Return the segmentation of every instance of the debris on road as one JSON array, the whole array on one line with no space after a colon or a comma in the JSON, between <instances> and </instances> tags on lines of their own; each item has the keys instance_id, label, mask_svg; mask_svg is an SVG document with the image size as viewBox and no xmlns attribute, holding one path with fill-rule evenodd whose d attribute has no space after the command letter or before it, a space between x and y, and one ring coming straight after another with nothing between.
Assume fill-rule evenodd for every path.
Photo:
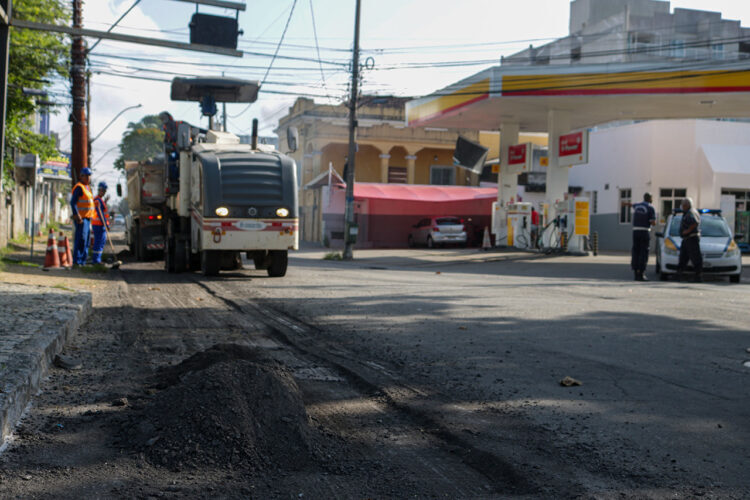
<instances>
[{"instance_id":1,"label":"debris on road","mask_svg":"<svg viewBox=\"0 0 750 500\"><path fill-rule=\"evenodd\" d=\"M215 346L189 358L182 363L162 372L161 386L166 387L129 417L130 422L120 437L120 446L135 447L152 465L175 470L204 468L235 469L256 472L268 469L299 470L310 462L312 449L311 440L312 431L296 382L285 368L274 362L264 362L258 351L245 346L226 344Z\"/></svg>"},{"instance_id":2,"label":"debris on road","mask_svg":"<svg viewBox=\"0 0 750 500\"><path fill-rule=\"evenodd\" d=\"M54 359L54 365L59 368L71 371L79 370L82 368L82 364L69 357L62 355L57 354Z\"/></svg>"},{"instance_id":3,"label":"debris on road","mask_svg":"<svg viewBox=\"0 0 750 500\"><path fill-rule=\"evenodd\" d=\"M569 376L565 376L560 382L560 385L565 387L580 386L582 385L582 382Z\"/></svg>"}]
</instances>

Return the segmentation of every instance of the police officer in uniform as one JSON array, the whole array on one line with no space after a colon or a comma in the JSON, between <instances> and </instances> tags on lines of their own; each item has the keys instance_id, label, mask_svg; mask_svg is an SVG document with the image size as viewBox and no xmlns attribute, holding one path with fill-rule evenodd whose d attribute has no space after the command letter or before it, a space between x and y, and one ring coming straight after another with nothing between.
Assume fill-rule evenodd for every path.
<instances>
[{"instance_id":1,"label":"police officer in uniform","mask_svg":"<svg viewBox=\"0 0 750 500\"><path fill-rule=\"evenodd\" d=\"M651 193L646 192L643 197L643 201L632 205L633 212L632 223L633 242L632 247L631 267L634 272L634 277L636 281L648 281L645 272L647 265L650 241L650 233L651 227L655 225L656 221L655 210L651 203L652 199Z\"/></svg>"},{"instance_id":2,"label":"police officer in uniform","mask_svg":"<svg viewBox=\"0 0 750 500\"><path fill-rule=\"evenodd\" d=\"M70 204L72 211L72 215L75 225L74 241L73 262L73 266L80 266L85 265L87 257L90 235L91 220L94 216L95 211L94 204L94 199L89 185L91 173L91 169L85 167L81 169L79 176L79 181L73 188Z\"/></svg>"},{"instance_id":3,"label":"police officer in uniform","mask_svg":"<svg viewBox=\"0 0 750 500\"><path fill-rule=\"evenodd\" d=\"M695 282L702 282L702 255L700 249L700 216L694 207L692 199L688 197L683 200L681 206L683 214L680 226L680 234L682 238L682 242L680 246L680 251L678 267L678 276L680 281L689 261L692 262L695 272Z\"/></svg>"}]
</instances>

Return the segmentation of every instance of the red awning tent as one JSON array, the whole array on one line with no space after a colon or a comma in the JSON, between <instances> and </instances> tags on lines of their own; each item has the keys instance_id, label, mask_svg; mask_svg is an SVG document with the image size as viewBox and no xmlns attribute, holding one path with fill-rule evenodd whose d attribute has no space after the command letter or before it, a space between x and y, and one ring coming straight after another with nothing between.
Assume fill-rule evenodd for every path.
<instances>
[{"instance_id":1,"label":"red awning tent","mask_svg":"<svg viewBox=\"0 0 750 500\"><path fill-rule=\"evenodd\" d=\"M451 215L464 219L468 231L472 233L470 240L476 240L474 233L481 234L485 226L489 226L491 219L492 202L497 200L497 188L485 188L457 186L416 185L369 183L356 183L354 187L355 209L355 216L360 228L358 240L358 246L381 247L397 247L406 246L409 233L414 225L422 218ZM333 240L343 231L344 185L333 185L329 206L324 208L324 220L326 220L326 231Z\"/></svg>"}]
</instances>

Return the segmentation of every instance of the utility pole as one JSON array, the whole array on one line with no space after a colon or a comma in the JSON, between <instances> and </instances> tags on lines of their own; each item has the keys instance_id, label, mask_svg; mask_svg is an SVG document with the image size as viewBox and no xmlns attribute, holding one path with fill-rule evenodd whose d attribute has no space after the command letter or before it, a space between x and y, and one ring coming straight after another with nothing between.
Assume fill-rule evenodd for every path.
<instances>
[{"instance_id":1,"label":"utility pole","mask_svg":"<svg viewBox=\"0 0 750 500\"><path fill-rule=\"evenodd\" d=\"M361 0L356 0L354 42L352 64L351 96L349 106L349 141L348 166L346 170L345 213L345 248L342 256L344 260L353 260L352 250L358 229L354 224L354 199L355 159L357 146L356 141L356 129L358 125L356 116L357 108L359 73L359 47L360 25L360 14Z\"/></svg>"},{"instance_id":2,"label":"utility pole","mask_svg":"<svg viewBox=\"0 0 750 500\"><path fill-rule=\"evenodd\" d=\"M5 132L7 97L7 88L9 53L10 31L9 23L12 15L12 0L0 0L0 32L0 134L0 193L2 195L4 174Z\"/></svg>"},{"instance_id":3,"label":"utility pole","mask_svg":"<svg viewBox=\"0 0 750 500\"><path fill-rule=\"evenodd\" d=\"M88 138L86 112L87 99L86 94L86 51L83 37L74 35L71 47L71 69L73 109L71 114L72 128L72 140L71 163L72 183L74 184L78 181L81 168L88 167ZM82 0L72 0L73 14L73 28L82 29Z\"/></svg>"}]
</instances>

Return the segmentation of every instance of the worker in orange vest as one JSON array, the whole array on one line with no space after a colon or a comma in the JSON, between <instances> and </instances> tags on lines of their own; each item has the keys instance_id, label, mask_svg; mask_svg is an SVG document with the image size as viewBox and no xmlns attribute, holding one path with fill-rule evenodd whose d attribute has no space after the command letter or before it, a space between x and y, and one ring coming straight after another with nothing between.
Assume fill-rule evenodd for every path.
<instances>
[{"instance_id":1,"label":"worker in orange vest","mask_svg":"<svg viewBox=\"0 0 750 500\"><path fill-rule=\"evenodd\" d=\"M90 224L95 212L93 196L89 186L91 171L89 168L85 167L81 169L79 176L79 181L73 188L70 204L72 211L72 217L75 224L73 260L73 265L78 266L85 265L88 252L88 244L90 236Z\"/></svg>"},{"instance_id":2,"label":"worker in orange vest","mask_svg":"<svg viewBox=\"0 0 750 500\"><path fill-rule=\"evenodd\" d=\"M106 193L108 185L104 182L98 183L98 192L96 197L94 197L95 212L91 222L94 239L92 251L92 263L97 264L101 263L104 247L106 242L107 234L109 227L109 218L108 209L103 197Z\"/></svg>"}]
</instances>

